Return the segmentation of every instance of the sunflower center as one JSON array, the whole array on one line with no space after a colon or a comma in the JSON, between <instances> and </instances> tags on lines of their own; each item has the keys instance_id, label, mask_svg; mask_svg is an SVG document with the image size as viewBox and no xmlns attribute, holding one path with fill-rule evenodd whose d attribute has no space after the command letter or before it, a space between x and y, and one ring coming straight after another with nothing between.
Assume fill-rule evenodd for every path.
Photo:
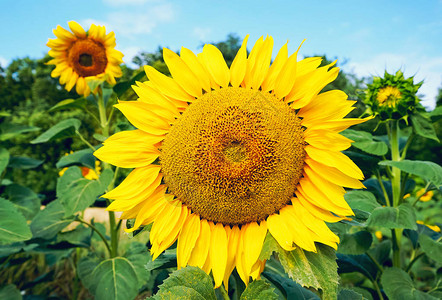
<instances>
[{"instance_id":1,"label":"sunflower center","mask_svg":"<svg viewBox=\"0 0 442 300\"><path fill-rule=\"evenodd\" d=\"M162 145L160 158L165 182L171 192L201 217L210 221L233 225L238 225L264 220L270 215L278 211L289 203L303 170L305 155L303 131L300 120L291 108L271 94L249 89L228 87L207 93L195 101L172 126Z\"/></svg>"},{"instance_id":2,"label":"sunflower center","mask_svg":"<svg viewBox=\"0 0 442 300\"><path fill-rule=\"evenodd\" d=\"M396 87L388 86L387 87L380 89L378 93L377 98L379 105L384 106L394 107L395 106L397 101L401 98L401 92Z\"/></svg>"},{"instance_id":3,"label":"sunflower center","mask_svg":"<svg viewBox=\"0 0 442 300\"><path fill-rule=\"evenodd\" d=\"M99 74L104 73L107 66L108 60L106 54L106 49L102 44L91 39L82 39L74 42L68 52L68 60L72 67L79 76L83 77L94 76Z\"/></svg>"}]
</instances>

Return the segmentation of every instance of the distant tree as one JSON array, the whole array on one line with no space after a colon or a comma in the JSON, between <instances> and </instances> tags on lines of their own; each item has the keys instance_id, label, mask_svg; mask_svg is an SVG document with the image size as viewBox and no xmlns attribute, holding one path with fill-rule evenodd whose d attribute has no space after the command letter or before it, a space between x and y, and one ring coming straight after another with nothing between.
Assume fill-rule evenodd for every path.
<instances>
[{"instance_id":1,"label":"distant tree","mask_svg":"<svg viewBox=\"0 0 442 300\"><path fill-rule=\"evenodd\" d=\"M442 106L442 88L441 86L438 90L438 95L436 97L436 106L439 107L437 106Z\"/></svg>"}]
</instances>

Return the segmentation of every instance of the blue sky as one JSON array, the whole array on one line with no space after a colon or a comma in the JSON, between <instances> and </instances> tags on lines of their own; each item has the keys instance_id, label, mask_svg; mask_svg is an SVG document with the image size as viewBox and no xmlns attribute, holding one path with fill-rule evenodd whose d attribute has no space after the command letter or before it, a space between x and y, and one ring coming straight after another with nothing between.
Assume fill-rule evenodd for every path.
<instances>
[{"instance_id":1,"label":"blue sky","mask_svg":"<svg viewBox=\"0 0 442 300\"><path fill-rule=\"evenodd\" d=\"M341 62L348 61L342 66L345 71L351 71L360 76L382 75L385 69L392 73L401 67L407 77L414 75L417 80L426 80L420 91L426 107L433 107L438 88L442 86L442 0L408 1L379 0L365 1L354 0L336 1L263 1L239 0L235 1L185 0L47 0L43 1L27 0L2 0L0 15L0 63L3 67L15 58L25 57L40 58L49 50L45 45L48 39L53 37L52 29L59 25L67 28L67 21L74 20L87 27L92 23L106 25L107 30L115 31L117 39L117 49L125 54L124 60L129 63L134 55L141 51L155 51L160 45L178 51L182 45L194 51L200 51L202 42L217 42L225 39L228 33L237 33L241 38L250 33L249 47L262 35L271 34L275 40L275 52L289 39L289 51L294 52L303 38L307 39L300 51L301 55L325 54L329 57L337 57Z\"/></svg>"}]
</instances>

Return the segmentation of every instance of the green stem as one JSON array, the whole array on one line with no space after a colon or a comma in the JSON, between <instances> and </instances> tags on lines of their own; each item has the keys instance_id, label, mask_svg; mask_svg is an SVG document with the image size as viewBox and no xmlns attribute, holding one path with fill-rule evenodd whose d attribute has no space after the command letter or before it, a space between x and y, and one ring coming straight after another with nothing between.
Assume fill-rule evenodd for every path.
<instances>
[{"instance_id":1,"label":"green stem","mask_svg":"<svg viewBox=\"0 0 442 300\"><path fill-rule=\"evenodd\" d=\"M376 266L381 273L383 273L383 268L375 258L367 251L365 254L369 257Z\"/></svg>"},{"instance_id":2,"label":"green stem","mask_svg":"<svg viewBox=\"0 0 442 300\"><path fill-rule=\"evenodd\" d=\"M391 203L387 192L381 178L379 171L379 169L376 169L376 177L381 188L383 192L384 197L386 201L387 206L391 206Z\"/></svg>"},{"instance_id":3,"label":"green stem","mask_svg":"<svg viewBox=\"0 0 442 300\"><path fill-rule=\"evenodd\" d=\"M89 223L82 219L79 218L74 221L77 221L86 225L96 232L103 241L110 255L112 255L112 252L107 240L99 230L93 225Z\"/></svg>"},{"instance_id":4,"label":"green stem","mask_svg":"<svg viewBox=\"0 0 442 300\"><path fill-rule=\"evenodd\" d=\"M224 300L230 300L230 298L226 290L223 285L223 284L218 288Z\"/></svg>"},{"instance_id":5,"label":"green stem","mask_svg":"<svg viewBox=\"0 0 442 300\"><path fill-rule=\"evenodd\" d=\"M419 254L412 259L405 270L407 272L409 272L414 263L421 257L426 253L421 253Z\"/></svg>"},{"instance_id":6,"label":"green stem","mask_svg":"<svg viewBox=\"0 0 442 300\"><path fill-rule=\"evenodd\" d=\"M402 152L401 156L401 160L405 159L406 158L406 154L408 149L411 144L413 139L414 139L415 135L414 132L412 132L409 137L406 144L403 149Z\"/></svg>"},{"instance_id":7,"label":"green stem","mask_svg":"<svg viewBox=\"0 0 442 300\"><path fill-rule=\"evenodd\" d=\"M380 300L383 300L384 299L378 284L377 284L376 280L373 280L372 282L375 288Z\"/></svg>"},{"instance_id":8,"label":"green stem","mask_svg":"<svg viewBox=\"0 0 442 300\"><path fill-rule=\"evenodd\" d=\"M392 234L392 238L393 258L393 266L396 267L400 268L401 264L400 255L400 239L398 238L399 230L397 229L393 229L391 230Z\"/></svg>"},{"instance_id":9,"label":"green stem","mask_svg":"<svg viewBox=\"0 0 442 300\"><path fill-rule=\"evenodd\" d=\"M391 147L392 161L400 161L401 159L399 151L398 127L398 121L391 121L391 130L390 143ZM395 207L397 207L400 203L401 180L401 170L395 167L392 167L392 172L393 176L392 181L393 205Z\"/></svg>"},{"instance_id":10,"label":"green stem","mask_svg":"<svg viewBox=\"0 0 442 300\"><path fill-rule=\"evenodd\" d=\"M96 150L95 147L90 144L77 129L75 132L84 143L90 148L94 151Z\"/></svg>"}]
</instances>

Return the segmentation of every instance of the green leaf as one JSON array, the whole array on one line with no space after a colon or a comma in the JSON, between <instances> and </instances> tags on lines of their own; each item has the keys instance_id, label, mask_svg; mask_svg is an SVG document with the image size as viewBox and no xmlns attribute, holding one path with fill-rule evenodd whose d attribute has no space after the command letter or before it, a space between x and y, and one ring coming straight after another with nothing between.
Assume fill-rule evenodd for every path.
<instances>
[{"instance_id":1,"label":"green leaf","mask_svg":"<svg viewBox=\"0 0 442 300\"><path fill-rule=\"evenodd\" d=\"M78 225L75 229L66 232L62 232L58 233L57 237L57 241L58 243L62 242L66 242L70 244L74 245L78 247L86 247L84 248L90 247L91 241L91 229L88 227L82 225Z\"/></svg>"},{"instance_id":2,"label":"green leaf","mask_svg":"<svg viewBox=\"0 0 442 300\"><path fill-rule=\"evenodd\" d=\"M417 113L415 114L410 115L412 126L415 132L419 135L436 141L439 142L439 140L437 136L434 128L429 119L422 115L422 114Z\"/></svg>"},{"instance_id":3,"label":"green leaf","mask_svg":"<svg viewBox=\"0 0 442 300\"><path fill-rule=\"evenodd\" d=\"M93 136L96 140L100 142L104 142L107 138L106 136L96 133L94 133Z\"/></svg>"},{"instance_id":4,"label":"green leaf","mask_svg":"<svg viewBox=\"0 0 442 300\"><path fill-rule=\"evenodd\" d=\"M4 141L24 133L32 132L40 130L40 128L39 127L29 126L18 124L6 123L2 123L0 126L0 133L1 131L0 137L0 141Z\"/></svg>"},{"instance_id":5,"label":"green leaf","mask_svg":"<svg viewBox=\"0 0 442 300\"><path fill-rule=\"evenodd\" d=\"M8 198L18 209L24 216L27 220L31 220L40 210L40 206L41 204L38 195L28 188L21 186L17 184L9 184L5 189L5 193L8 197Z\"/></svg>"},{"instance_id":6,"label":"green leaf","mask_svg":"<svg viewBox=\"0 0 442 300\"><path fill-rule=\"evenodd\" d=\"M2 244L29 240L32 236L30 229L24 217L11 202L5 199L0 198L0 244Z\"/></svg>"},{"instance_id":7,"label":"green leaf","mask_svg":"<svg viewBox=\"0 0 442 300\"><path fill-rule=\"evenodd\" d=\"M435 300L438 299L428 294L418 290L414 287L413 282L410 277L406 272L401 269L393 267L385 269L381 277L381 282L385 293L390 300L412 300L416 299L423 300Z\"/></svg>"},{"instance_id":8,"label":"green leaf","mask_svg":"<svg viewBox=\"0 0 442 300\"><path fill-rule=\"evenodd\" d=\"M141 288L151 277L151 272L147 270L146 266L151 259L151 256L144 244L136 242L132 242L124 256L132 263L138 279L138 284L137 289Z\"/></svg>"},{"instance_id":9,"label":"green leaf","mask_svg":"<svg viewBox=\"0 0 442 300\"><path fill-rule=\"evenodd\" d=\"M337 300L362 300L367 299L360 294L352 290L347 289L343 289L339 292Z\"/></svg>"},{"instance_id":10,"label":"green leaf","mask_svg":"<svg viewBox=\"0 0 442 300\"><path fill-rule=\"evenodd\" d=\"M10 157L10 155L7 149L0 147L0 174L5 170L8 165Z\"/></svg>"},{"instance_id":11,"label":"green leaf","mask_svg":"<svg viewBox=\"0 0 442 300\"><path fill-rule=\"evenodd\" d=\"M94 255L93 254L91 255L82 257L78 262L77 265L77 273L84 287L85 287L91 292L95 290L95 281L93 277L93 272L100 262L98 258Z\"/></svg>"},{"instance_id":12,"label":"green leaf","mask_svg":"<svg viewBox=\"0 0 442 300\"><path fill-rule=\"evenodd\" d=\"M256 281L251 282L244 291L241 295L240 300L262 300L273 299L277 300L278 296L273 292L274 289L267 283L261 280L254 280Z\"/></svg>"},{"instance_id":13,"label":"green leaf","mask_svg":"<svg viewBox=\"0 0 442 300\"><path fill-rule=\"evenodd\" d=\"M21 300L22 298L22 296L19 289L13 284L9 284L2 287L0 287L0 299L7 300Z\"/></svg>"},{"instance_id":14,"label":"green leaf","mask_svg":"<svg viewBox=\"0 0 442 300\"><path fill-rule=\"evenodd\" d=\"M14 156L16 157L11 157L9 161L8 167L12 168L25 169L30 169L35 168L39 166L43 163L43 161L27 157L22 157Z\"/></svg>"},{"instance_id":15,"label":"green leaf","mask_svg":"<svg viewBox=\"0 0 442 300\"><path fill-rule=\"evenodd\" d=\"M74 108L84 108L87 102L87 100L83 97L76 99L66 99L59 102L51 108L50 107L49 112L50 112L58 110Z\"/></svg>"},{"instance_id":16,"label":"green leaf","mask_svg":"<svg viewBox=\"0 0 442 300\"><path fill-rule=\"evenodd\" d=\"M382 141L375 141L373 137L369 132L359 131L348 129L340 133L349 139L353 140L352 146L361 150L367 153L380 156L385 155L388 151L388 147L386 143Z\"/></svg>"},{"instance_id":17,"label":"green leaf","mask_svg":"<svg viewBox=\"0 0 442 300\"><path fill-rule=\"evenodd\" d=\"M433 123L439 121L442 117L442 106L439 106L434 109L434 110L430 112L430 117Z\"/></svg>"},{"instance_id":18,"label":"green leaf","mask_svg":"<svg viewBox=\"0 0 442 300\"><path fill-rule=\"evenodd\" d=\"M76 130L78 130L81 125L81 121L77 119L71 118L72 119L67 119L60 122L53 126L49 129L40 135L35 139L31 141L31 144L43 143L57 139L65 138L74 136Z\"/></svg>"},{"instance_id":19,"label":"green leaf","mask_svg":"<svg viewBox=\"0 0 442 300\"><path fill-rule=\"evenodd\" d=\"M314 300L320 300L319 296L290 279L286 277L281 276L275 272L263 272L262 275L276 287L281 291L286 299L293 299ZM267 264L270 262L268 260Z\"/></svg>"},{"instance_id":20,"label":"green leaf","mask_svg":"<svg viewBox=\"0 0 442 300\"><path fill-rule=\"evenodd\" d=\"M372 243L373 239L372 234L366 231L360 231L353 234L345 234L340 237L341 241L338 247L338 252L340 253L352 255L362 254L366 252L370 247Z\"/></svg>"},{"instance_id":21,"label":"green leaf","mask_svg":"<svg viewBox=\"0 0 442 300\"><path fill-rule=\"evenodd\" d=\"M59 232L63 229L73 221L72 219L64 219L65 211L63 206L58 199L48 204L45 209L39 211L33 219L30 226L34 238L38 238L51 239L56 236L58 232Z\"/></svg>"},{"instance_id":22,"label":"green leaf","mask_svg":"<svg viewBox=\"0 0 442 300\"><path fill-rule=\"evenodd\" d=\"M136 273L132 264L126 258L120 257L117 257L105 260L96 266L92 273L90 279L94 281L93 285L94 289L92 292L96 300L104 299L107 300L120 300L134 299L138 293L137 285L138 285Z\"/></svg>"},{"instance_id":23,"label":"green leaf","mask_svg":"<svg viewBox=\"0 0 442 300\"><path fill-rule=\"evenodd\" d=\"M419 237L419 242L421 246L422 249L428 257L434 260L439 263L442 263L442 254L441 256L442 250L442 243L437 242L435 241L430 237L422 233Z\"/></svg>"},{"instance_id":24,"label":"green leaf","mask_svg":"<svg viewBox=\"0 0 442 300\"><path fill-rule=\"evenodd\" d=\"M131 87L136 81L140 81L144 76L145 78L145 73L146 72L142 71L137 74L131 79L127 81L122 81L118 83L113 87L113 91L117 94L118 97L120 97L129 89L131 89Z\"/></svg>"},{"instance_id":25,"label":"green leaf","mask_svg":"<svg viewBox=\"0 0 442 300\"><path fill-rule=\"evenodd\" d=\"M377 201L375 197L371 192L365 191L351 190L353 191L348 191L344 196L345 199L352 209L358 209L367 212L371 213L375 208L381 207L381 206Z\"/></svg>"},{"instance_id":26,"label":"green leaf","mask_svg":"<svg viewBox=\"0 0 442 300\"><path fill-rule=\"evenodd\" d=\"M278 249L278 255L281 263L289 277L304 287L311 287L318 290L322 290L322 295L324 299L335 299L337 295L337 288L339 277L337 273L337 267L335 251L330 247L320 244L316 244L318 252L316 253L304 251L299 247L292 251L286 251L281 248Z\"/></svg>"},{"instance_id":27,"label":"green leaf","mask_svg":"<svg viewBox=\"0 0 442 300\"><path fill-rule=\"evenodd\" d=\"M199 268L190 266L173 272L160 286L159 292L152 298L157 299L187 299L191 300L196 299L216 300L216 298L211 277Z\"/></svg>"},{"instance_id":28,"label":"green leaf","mask_svg":"<svg viewBox=\"0 0 442 300\"><path fill-rule=\"evenodd\" d=\"M82 150L76 151L71 154L63 156L56 164L57 169L58 168L62 168L67 167L74 165L81 165L93 169L95 168L95 158L92 153L93 153L92 149L88 148Z\"/></svg>"},{"instance_id":29,"label":"green leaf","mask_svg":"<svg viewBox=\"0 0 442 300\"><path fill-rule=\"evenodd\" d=\"M386 228L391 229L397 228L410 229L416 230L417 229L415 212L412 206L408 203L404 203L396 207L379 207L373 210L367 222L368 226L377 226Z\"/></svg>"},{"instance_id":30,"label":"green leaf","mask_svg":"<svg viewBox=\"0 0 442 300\"><path fill-rule=\"evenodd\" d=\"M77 167L70 167L63 175L62 177L58 179L56 191L57 196L65 208L65 215L69 216L78 211L81 211L93 204L99 195L103 194L107 186L105 188L100 180L91 180L85 179L82 175L81 169Z\"/></svg>"},{"instance_id":31,"label":"green leaf","mask_svg":"<svg viewBox=\"0 0 442 300\"><path fill-rule=\"evenodd\" d=\"M429 161L407 160L403 160L401 161L383 161L378 164L382 165L396 167L405 172L421 177L426 180L431 182L438 188L442 186L442 167L435 163Z\"/></svg>"}]
</instances>

